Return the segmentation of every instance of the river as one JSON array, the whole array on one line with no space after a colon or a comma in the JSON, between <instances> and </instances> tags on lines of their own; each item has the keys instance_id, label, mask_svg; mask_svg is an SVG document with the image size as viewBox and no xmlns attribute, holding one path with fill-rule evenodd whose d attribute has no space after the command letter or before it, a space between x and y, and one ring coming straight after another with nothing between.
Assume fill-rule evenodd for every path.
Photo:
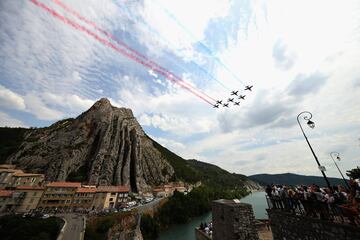
<instances>
[{"instance_id":1,"label":"river","mask_svg":"<svg viewBox=\"0 0 360 240\"><path fill-rule=\"evenodd\" d=\"M200 225L201 222L207 222L211 221L212 217L211 211L201 216L197 217L193 219L189 223L183 224L177 224L172 226L167 230L161 233L158 240L195 240L194 228ZM254 211L255 218L261 219L268 218L266 212L267 205L264 192L255 192L251 194L240 200L242 202L252 204Z\"/></svg>"}]
</instances>

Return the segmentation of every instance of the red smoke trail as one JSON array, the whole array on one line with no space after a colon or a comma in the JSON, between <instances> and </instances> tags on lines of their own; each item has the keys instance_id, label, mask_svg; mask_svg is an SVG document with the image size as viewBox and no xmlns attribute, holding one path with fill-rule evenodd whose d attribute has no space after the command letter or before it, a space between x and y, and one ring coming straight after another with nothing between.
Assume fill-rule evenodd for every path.
<instances>
[{"instance_id":1,"label":"red smoke trail","mask_svg":"<svg viewBox=\"0 0 360 240\"><path fill-rule=\"evenodd\" d=\"M44 4L39 2L36 0L29 0L37 6L43 9L55 17L67 24L78 30L82 31L91 36L106 46L110 47L114 50L139 63L153 70L167 78L175 83L179 84L182 87L188 90L203 100L211 105L213 105L210 101L200 94L188 86L183 84L183 82L180 82L170 76L170 77L165 73L162 71L158 69L153 69L153 68L149 63L145 62L137 57L132 55L103 38L92 32L86 28L61 15L54 10L48 7Z\"/></svg>"},{"instance_id":2,"label":"red smoke trail","mask_svg":"<svg viewBox=\"0 0 360 240\"><path fill-rule=\"evenodd\" d=\"M82 21L90 25L103 34L131 52L136 55L142 58L151 64L167 74L166 78L173 77L177 80L188 86L189 88L193 88L195 92L196 91L214 101L216 101L216 100L204 93L196 89L191 85L188 83L184 81L173 73L159 65L155 62L149 59L145 56L137 51L131 48L124 42L118 39L112 34L101 28L96 25L96 23L86 18L76 11L63 3L61 0L51 0L55 3L61 7L65 10L72 14Z\"/></svg>"}]
</instances>

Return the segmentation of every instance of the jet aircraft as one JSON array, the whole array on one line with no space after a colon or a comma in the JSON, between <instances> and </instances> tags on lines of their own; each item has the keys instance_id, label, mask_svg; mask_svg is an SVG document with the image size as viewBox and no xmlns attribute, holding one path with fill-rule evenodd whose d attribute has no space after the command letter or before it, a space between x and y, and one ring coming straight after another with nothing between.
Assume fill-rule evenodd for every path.
<instances>
[{"instance_id":1,"label":"jet aircraft","mask_svg":"<svg viewBox=\"0 0 360 240\"><path fill-rule=\"evenodd\" d=\"M229 107L229 104L227 103L228 104L224 103L223 106L224 107Z\"/></svg>"},{"instance_id":2,"label":"jet aircraft","mask_svg":"<svg viewBox=\"0 0 360 240\"><path fill-rule=\"evenodd\" d=\"M217 100L217 102L216 100L217 104L222 104L222 100Z\"/></svg>"},{"instance_id":3,"label":"jet aircraft","mask_svg":"<svg viewBox=\"0 0 360 240\"><path fill-rule=\"evenodd\" d=\"M241 95L237 98L239 99L243 99L244 100L246 95Z\"/></svg>"},{"instance_id":4,"label":"jet aircraft","mask_svg":"<svg viewBox=\"0 0 360 240\"><path fill-rule=\"evenodd\" d=\"M245 88L245 90L253 91L252 90L253 85L249 86L248 84Z\"/></svg>"},{"instance_id":5,"label":"jet aircraft","mask_svg":"<svg viewBox=\"0 0 360 240\"><path fill-rule=\"evenodd\" d=\"M213 108L219 108L219 104L215 104L214 106L213 104Z\"/></svg>"},{"instance_id":6,"label":"jet aircraft","mask_svg":"<svg viewBox=\"0 0 360 240\"><path fill-rule=\"evenodd\" d=\"M238 95L238 91L233 91L232 90L231 95L236 95L237 96Z\"/></svg>"},{"instance_id":7,"label":"jet aircraft","mask_svg":"<svg viewBox=\"0 0 360 240\"><path fill-rule=\"evenodd\" d=\"M239 107L240 102L235 102L234 105L238 105Z\"/></svg>"},{"instance_id":8,"label":"jet aircraft","mask_svg":"<svg viewBox=\"0 0 360 240\"><path fill-rule=\"evenodd\" d=\"M228 102L233 102L234 100L234 98L228 98Z\"/></svg>"}]
</instances>

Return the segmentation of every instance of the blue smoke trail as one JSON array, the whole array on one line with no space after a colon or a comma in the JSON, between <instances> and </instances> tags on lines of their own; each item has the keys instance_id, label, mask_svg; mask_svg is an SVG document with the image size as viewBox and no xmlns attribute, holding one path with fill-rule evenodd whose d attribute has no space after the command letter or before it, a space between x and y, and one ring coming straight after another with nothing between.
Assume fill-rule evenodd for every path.
<instances>
[{"instance_id":1,"label":"blue smoke trail","mask_svg":"<svg viewBox=\"0 0 360 240\"><path fill-rule=\"evenodd\" d=\"M236 79L242 84L245 86L247 85L237 77L221 60L214 54L212 50L200 41L197 40L194 34L187 29L172 13L158 2L159 1L154 0L151 2L154 2L174 21L195 41L199 43L200 46L204 49L207 54L214 58L217 63L219 64L225 69Z\"/></svg>"},{"instance_id":2,"label":"blue smoke trail","mask_svg":"<svg viewBox=\"0 0 360 240\"><path fill-rule=\"evenodd\" d=\"M176 46L175 46L169 41L165 38L157 31L150 25L144 21L141 17L136 16L132 14L128 6L125 4L122 5L118 4L118 6L126 12L127 16L135 22L137 23L141 22L150 32L154 34L158 37L166 44L170 46L174 49L176 49ZM208 76L219 84L226 89L230 91L230 89L220 81L216 78L210 73L198 64L195 62L191 60L191 64L192 63L199 69ZM182 70L185 72L187 72L187 71L183 66L178 63L171 61L176 65Z\"/></svg>"}]
</instances>

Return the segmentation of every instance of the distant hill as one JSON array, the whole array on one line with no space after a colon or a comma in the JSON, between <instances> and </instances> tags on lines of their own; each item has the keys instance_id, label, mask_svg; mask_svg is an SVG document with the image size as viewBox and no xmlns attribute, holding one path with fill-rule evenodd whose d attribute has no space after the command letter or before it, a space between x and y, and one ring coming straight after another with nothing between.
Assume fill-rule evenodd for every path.
<instances>
[{"instance_id":1,"label":"distant hill","mask_svg":"<svg viewBox=\"0 0 360 240\"><path fill-rule=\"evenodd\" d=\"M262 186L256 182L255 182L244 175L239 174L231 173L215 165L207 163L192 159L190 160L186 160L177 155L166 148L157 143L156 141L152 140L154 146L173 167L175 171L175 178L187 182L193 182L200 181L205 184L210 186L233 189L245 187L249 189L258 189Z\"/></svg>"},{"instance_id":2,"label":"distant hill","mask_svg":"<svg viewBox=\"0 0 360 240\"><path fill-rule=\"evenodd\" d=\"M300 175L296 174L289 173L286 173L282 174L258 174L250 176L248 177L251 179L260 183L264 185L273 183L276 184L297 185L303 184L304 185L316 184L320 186L324 186L327 184L326 183L323 177L315 176ZM343 179L337 178L328 178L330 182L331 185L337 185L341 184L342 185L344 184Z\"/></svg>"}]
</instances>

